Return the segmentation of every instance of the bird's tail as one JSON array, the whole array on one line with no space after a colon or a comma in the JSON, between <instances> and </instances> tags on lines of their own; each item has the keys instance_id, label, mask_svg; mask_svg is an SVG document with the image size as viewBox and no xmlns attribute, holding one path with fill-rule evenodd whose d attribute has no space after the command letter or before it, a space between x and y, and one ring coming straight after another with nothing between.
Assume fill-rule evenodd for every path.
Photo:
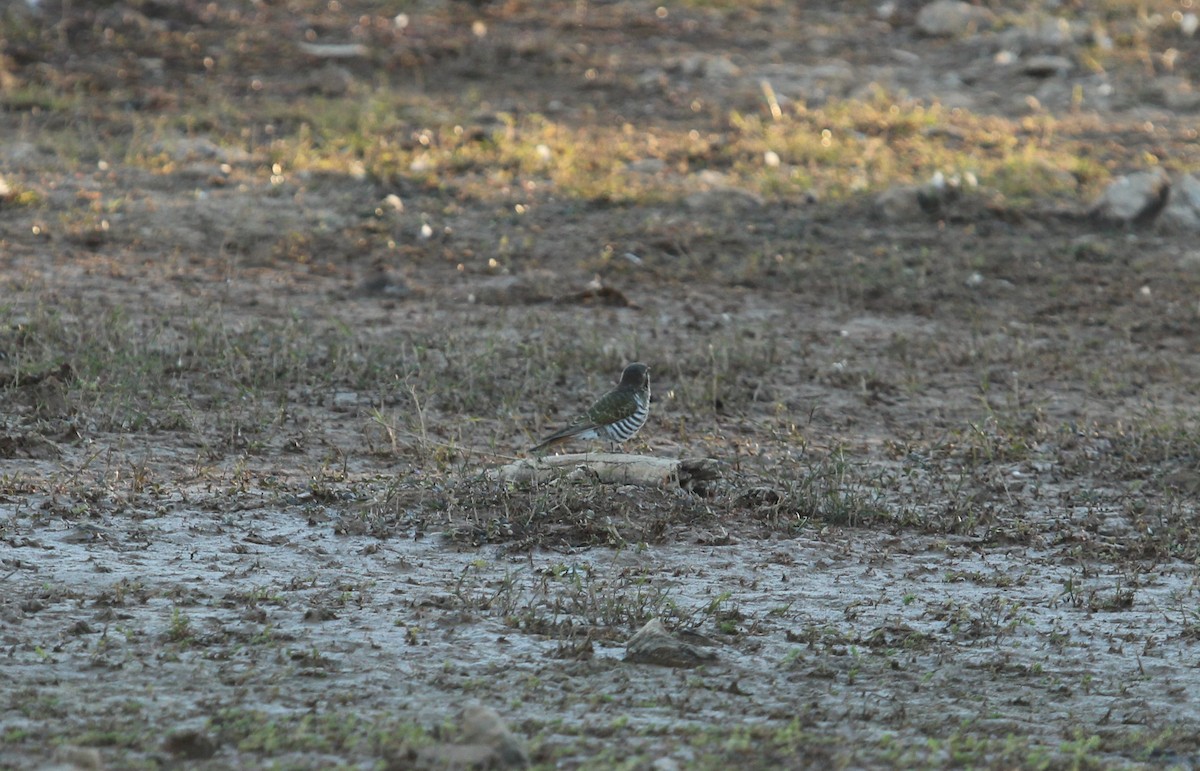
<instances>
[{"instance_id":1,"label":"bird's tail","mask_svg":"<svg viewBox=\"0 0 1200 771\"><path fill-rule=\"evenodd\" d=\"M529 452L538 452L552 446L569 440L594 428L594 426L586 425L572 425L567 427L552 434L530 449Z\"/></svg>"},{"instance_id":2,"label":"bird's tail","mask_svg":"<svg viewBox=\"0 0 1200 771\"><path fill-rule=\"evenodd\" d=\"M570 435L556 435L549 437L529 449L529 453L534 453L539 452L557 444L567 441L570 437Z\"/></svg>"}]
</instances>

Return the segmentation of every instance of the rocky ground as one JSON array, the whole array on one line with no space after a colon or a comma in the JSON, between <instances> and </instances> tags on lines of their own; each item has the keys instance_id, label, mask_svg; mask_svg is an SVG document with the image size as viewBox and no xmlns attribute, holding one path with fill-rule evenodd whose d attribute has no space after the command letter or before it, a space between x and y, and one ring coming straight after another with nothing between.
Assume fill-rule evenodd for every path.
<instances>
[{"instance_id":1,"label":"rocky ground","mask_svg":"<svg viewBox=\"0 0 1200 771\"><path fill-rule=\"evenodd\" d=\"M44 2L0 10L0 767L390 768L1191 767L1200 763L1196 503L1200 466L1194 387L1200 368L1197 12L1189 1L1076 3L494 2ZM619 484L576 470L536 481L498 482L492 473L583 407L635 359L652 365L652 417L627 452L714 460L721 476L692 487Z\"/></svg>"}]
</instances>

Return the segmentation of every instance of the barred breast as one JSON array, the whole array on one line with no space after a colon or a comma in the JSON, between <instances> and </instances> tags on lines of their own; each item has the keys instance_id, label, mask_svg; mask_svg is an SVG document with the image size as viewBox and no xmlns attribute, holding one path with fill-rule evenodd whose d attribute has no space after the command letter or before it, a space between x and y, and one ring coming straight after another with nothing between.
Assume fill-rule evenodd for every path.
<instances>
[{"instance_id":1,"label":"barred breast","mask_svg":"<svg viewBox=\"0 0 1200 771\"><path fill-rule=\"evenodd\" d=\"M648 395L637 394L635 397L637 405L635 412L620 420L605 427L605 431L609 440L619 443L623 443L635 435L646 422L649 412L649 400Z\"/></svg>"}]
</instances>

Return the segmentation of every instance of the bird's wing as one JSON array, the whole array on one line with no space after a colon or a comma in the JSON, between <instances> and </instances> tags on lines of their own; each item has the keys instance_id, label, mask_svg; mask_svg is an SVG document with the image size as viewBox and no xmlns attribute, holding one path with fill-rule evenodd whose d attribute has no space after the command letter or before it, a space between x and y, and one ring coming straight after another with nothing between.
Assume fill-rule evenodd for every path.
<instances>
[{"instance_id":1,"label":"bird's wing","mask_svg":"<svg viewBox=\"0 0 1200 771\"><path fill-rule=\"evenodd\" d=\"M611 391L597 400L587 412L578 416L564 428L548 436L532 449L534 451L593 429L619 421L637 412L636 400L628 398L628 394L624 394L618 391Z\"/></svg>"},{"instance_id":2,"label":"bird's wing","mask_svg":"<svg viewBox=\"0 0 1200 771\"><path fill-rule=\"evenodd\" d=\"M629 393L614 390L606 394L596 401L583 417L591 421L591 427L615 423L636 413L638 408L637 400Z\"/></svg>"}]
</instances>

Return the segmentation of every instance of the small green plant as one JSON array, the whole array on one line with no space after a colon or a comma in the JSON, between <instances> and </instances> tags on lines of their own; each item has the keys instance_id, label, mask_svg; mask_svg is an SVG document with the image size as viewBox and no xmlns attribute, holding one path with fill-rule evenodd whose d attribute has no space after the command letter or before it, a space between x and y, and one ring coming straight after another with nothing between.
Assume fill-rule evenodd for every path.
<instances>
[{"instance_id":1,"label":"small green plant","mask_svg":"<svg viewBox=\"0 0 1200 771\"><path fill-rule=\"evenodd\" d=\"M177 607L172 609L172 613L170 623L167 632L167 639L172 642L186 644L191 640L192 634L191 622L189 617L182 612L180 608Z\"/></svg>"}]
</instances>

